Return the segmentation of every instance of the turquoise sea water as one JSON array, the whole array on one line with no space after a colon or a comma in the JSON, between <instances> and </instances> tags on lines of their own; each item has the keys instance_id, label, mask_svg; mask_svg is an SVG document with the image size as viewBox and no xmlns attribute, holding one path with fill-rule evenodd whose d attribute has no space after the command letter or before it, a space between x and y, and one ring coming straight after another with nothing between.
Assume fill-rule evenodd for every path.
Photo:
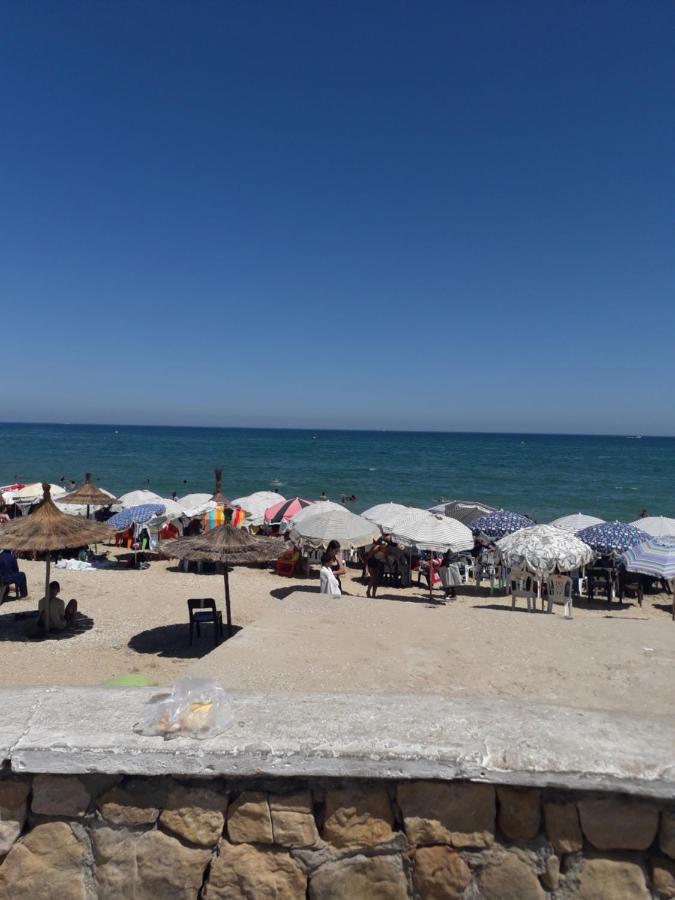
<instances>
[{"instance_id":1,"label":"turquoise sea water","mask_svg":"<svg viewBox=\"0 0 675 900\"><path fill-rule=\"evenodd\" d=\"M275 489L287 496L300 495L315 499L324 490L332 500L354 493L359 499L349 506L358 511L377 502L392 500L425 508L441 497L476 499L534 516L538 521L547 521L559 514L581 511L609 519L633 520L644 507L652 514L675 515L675 438L488 434L326 431L17 424L0 424L0 484L46 480L58 483L62 475L79 483L88 470L97 484L117 494L145 486L165 496L212 490L214 466L223 465L223 492L231 498L262 489Z\"/></svg>"}]
</instances>

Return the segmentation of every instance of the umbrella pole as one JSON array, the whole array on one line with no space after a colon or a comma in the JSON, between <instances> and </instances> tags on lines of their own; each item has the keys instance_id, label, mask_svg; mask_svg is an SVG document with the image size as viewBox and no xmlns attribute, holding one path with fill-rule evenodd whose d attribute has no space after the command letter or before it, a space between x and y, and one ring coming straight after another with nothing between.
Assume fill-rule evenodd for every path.
<instances>
[{"instance_id":1,"label":"umbrella pole","mask_svg":"<svg viewBox=\"0 0 675 900\"><path fill-rule=\"evenodd\" d=\"M44 621L45 633L48 634L50 630L50 593L49 589L50 581L50 569L51 561L50 552L47 550L46 567L45 594L46 601L45 608L45 619Z\"/></svg>"},{"instance_id":2,"label":"umbrella pole","mask_svg":"<svg viewBox=\"0 0 675 900\"><path fill-rule=\"evenodd\" d=\"M228 565L225 563L224 570L224 582L225 592L226 614L228 633L228 637L232 637L232 622L231 615L230 592L229 588Z\"/></svg>"},{"instance_id":3,"label":"umbrella pole","mask_svg":"<svg viewBox=\"0 0 675 900\"><path fill-rule=\"evenodd\" d=\"M90 518L90 506L91 505L87 504L86 511L86 519L89 520Z\"/></svg>"}]
</instances>

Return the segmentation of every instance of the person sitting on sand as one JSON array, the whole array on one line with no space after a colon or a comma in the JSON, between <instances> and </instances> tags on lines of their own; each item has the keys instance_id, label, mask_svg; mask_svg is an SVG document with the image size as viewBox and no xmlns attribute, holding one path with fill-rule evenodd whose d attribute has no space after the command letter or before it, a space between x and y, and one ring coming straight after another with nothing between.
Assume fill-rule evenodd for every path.
<instances>
[{"instance_id":1,"label":"person sitting on sand","mask_svg":"<svg viewBox=\"0 0 675 900\"><path fill-rule=\"evenodd\" d=\"M11 551L5 550L0 553L0 581L5 585L16 585L20 597L24 598L28 596L26 575L19 570L18 563L15 555Z\"/></svg>"},{"instance_id":2,"label":"person sitting on sand","mask_svg":"<svg viewBox=\"0 0 675 900\"><path fill-rule=\"evenodd\" d=\"M66 604L58 595L60 591L60 583L54 580L49 586L49 622L50 630L61 631L73 626L77 612L77 601L72 599ZM38 628L42 631L46 630L45 615L47 608L47 597L42 597L39 602L38 609Z\"/></svg>"}]
</instances>

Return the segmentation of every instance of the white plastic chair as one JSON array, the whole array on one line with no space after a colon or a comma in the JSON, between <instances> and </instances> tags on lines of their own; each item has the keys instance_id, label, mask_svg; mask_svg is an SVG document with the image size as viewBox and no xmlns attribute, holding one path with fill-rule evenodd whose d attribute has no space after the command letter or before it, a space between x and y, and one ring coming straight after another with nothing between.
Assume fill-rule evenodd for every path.
<instances>
[{"instance_id":1,"label":"white plastic chair","mask_svg":"<svg viewBox=\"0 0 675 900\"><path fill-rule=\"evenodd\" d=\"M564 605L564 618L572 618L572 578L562 575L551 575L547 582L547 613L552 612L553 603Z\"/></svg>"},{"instance_id":2,"label":"white plastic chair","mask_svg":"<svg viewBox=\"0 0 675 900\"><path fill-rule=\"evenodd\" d=\"M517 600L522 599L526 600L528 612L536 612L536 607L535 603L536 599L535 593L532 588L533 582L533 578L531 574L525 570L514 568L509 572L509 577L512 605L512 609L516 608Z\"/></svg>"},{"instance_id":3,"label":"white plastic chair","mask_svg":"<svg viewBox=\"0 0 675 900\"><path fill-rule=\"evenodd\" d=\"M503 575L504 571L500 561L499 554L493 550L488 550L483 553L477 566L475 578L477 587L480 588L481 581L489 579L490 583L490 595L492 596L496 585L500 589L504 581Z\"/></svg>"}]
</instances>

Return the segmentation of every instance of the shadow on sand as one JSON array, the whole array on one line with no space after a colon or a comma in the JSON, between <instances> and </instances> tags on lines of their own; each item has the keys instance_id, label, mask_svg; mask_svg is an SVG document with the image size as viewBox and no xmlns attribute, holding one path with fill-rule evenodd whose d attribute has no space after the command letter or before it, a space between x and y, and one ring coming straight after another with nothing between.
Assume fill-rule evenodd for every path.
<instances>
[{"instance_id":1,"label":"shadow on sand","mask_svg":"<svg viewBox=\"0 0 675 900\"><path fill-rule=\"evenodd\" d=\"M94 620L90 617L78 612L73 626L62 631L50 631L48 635L36 632L37 624L37 614L36 610L11 612L6 611L6 604L3 604L3 613L0 617L0 642L66 641L77 637L94 628Z\"/></svg>"},{"instance_id":2,"label":"shadow on sand","mask_svg":"<svg viewBox=\"0 0 675 900\"><path fill-rule=\"evenodd\" d=\"M128 643L129 649L142 654L149 654L164 658L185 659L195 659L200 658L210 652L217 646L214 642L213 625L201 624L201 636L195 635L193 645L189 644L189 628L187 623L160 626L142 631L132 637ZM241 626L233 625L233 637L241 630ZM221 644L228 640L226 632Z\"/></svg>"}]
</instances>

